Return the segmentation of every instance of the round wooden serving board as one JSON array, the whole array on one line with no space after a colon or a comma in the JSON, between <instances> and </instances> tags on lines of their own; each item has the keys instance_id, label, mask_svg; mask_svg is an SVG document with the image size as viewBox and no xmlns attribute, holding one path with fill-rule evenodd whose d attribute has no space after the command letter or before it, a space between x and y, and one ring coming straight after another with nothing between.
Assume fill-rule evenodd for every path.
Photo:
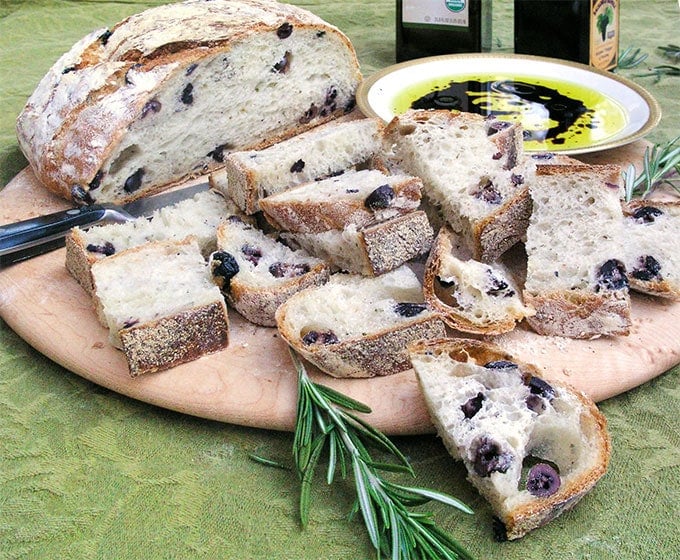
<instances>
[{"instance_id":1,"label":"round wooden serving board","mask_svg":"<svg viewBox=\"0 0 680 560\"><path fill-rule=\"evenodd\" d=\"M0 315L15 332L37 350L69 370L93 382L125 395L154 405L205 418L247 426L290 431L294 422L297 390L296 375L286 345L274 329L257 327L245 321L234 310L230 311L231 331L228 349L167 371L135 378L130 377L124 356L108 343L108 332L98 323L89 297L67 273L64 266L64 253L63 249L0 269ZM543 370L545 378L565 380L599 401L626 391L666 371L680 362L680 304L633 295L633 330L628 337L609 337L586 341L540 336L521 327L497 340L519 359L533 363ZM388 377L354 380L333 379L309 367L313 378L369 405L373 412L367 417L372 425L390 435L430 433L433 429L412 370ZM26 168L0 192L0 225L65 208L66 202L50 194L39 184L30 170ZM581 157L585 161L596 163L638 163L647 144L640 140L625 147Z\"/></svg>"}]
</instances>

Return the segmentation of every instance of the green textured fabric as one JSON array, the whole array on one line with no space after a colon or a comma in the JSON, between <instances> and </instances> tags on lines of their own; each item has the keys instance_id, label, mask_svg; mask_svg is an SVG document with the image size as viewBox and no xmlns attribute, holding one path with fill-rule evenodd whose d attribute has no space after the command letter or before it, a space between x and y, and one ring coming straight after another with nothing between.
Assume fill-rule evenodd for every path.
<instances>
[{"instance_id":1,"label":"green textured fabric","mask_svg":"<svg viewBox=\"0 0 680 560\"><path fill-rule=\"evenodd\" d=\"M320 479L315 487L310 526L302 532L297 521L298 482L292 472L261 466L247 457L254 452L290 464L291 434L221 424L159 409L100 388L55 365L25 343L0 320L0 559L366 559L374 557L360 521L347 519L352 499L351 480L328 487ZM480 559L668 559L680 557L680 402L679 371L678 367L645 385L601 404L613 437L613 456L609 473L575 509L515 543L496 543L490 531L491 511L464 479L463 467L451 460L435 436L397 438L396 442L413 463L417 476L412 483L449 492L472 506L476 515L467 516L440 505L431 506L437 521ZM124 1L2 0L0 7L0 185L6 184L25 164L14 137L14 120L31 91L57 57L93 28L114 24L124 16L161 2ZM394 2L385 0L344 1L306 0L297 2L345 30L356 45L365 75L394 62ZM645 66L664 63L657 46L678 42L680 11L677 0L622 0L621 46L639 46L651 55ZM680 78L635 78L636 70L621 73L638 81L660 101L664 112L662 125L648 137L653 141L669 140L680 133ZM511 2L495 0L496 48L512 51ZM594 359L595 375L606 375L607 364Z\"/></svg>"}]
</instances>

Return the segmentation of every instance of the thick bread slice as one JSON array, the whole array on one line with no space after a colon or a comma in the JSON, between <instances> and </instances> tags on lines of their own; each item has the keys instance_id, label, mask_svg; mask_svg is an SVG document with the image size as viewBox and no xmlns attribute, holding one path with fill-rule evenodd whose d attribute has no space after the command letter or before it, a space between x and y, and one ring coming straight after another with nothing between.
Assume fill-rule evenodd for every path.
<instances>
[{"instance_id":1,"label":"thick bread slice","mask_svg":"<svg viewBox=\"0 0 680 560\"><path fill-rule=\"evenodd\" d=\"M422 338L444 337L445 327L435 313L431 311L423 301L421 286L416 276L408 267L404 266L379 277L371 278L347 274L334 274L326 285L299 292L286 301L276 312L278 330L283 338L306 359L331 376L359 378L389 375L411 368L406 347L409 343Z\"/></svg>"},{"instance_id":2,"label":"thick bread slice","mask_svg":"<svg viewBox=\"0 0 680 560\"><path fill-rule=\"evenodd\" d=\"M675 300L680 300L680 263L677 246L680 238L680 201L634 200L624 205L624 222L626 257L626 267L631 290Z\"/></svg>"},{"instance_id":3,"label":"thick bread slice","mask_svg":"<svg viewBox=\"0 0 680 560\"><path fill-rule=\"evenodd\" d=\"M488 264L472 259L461 246L459 238L447 226L439 230L426 264L423 286L426 301L436 310L440 312L444 321L452 328L464 332L493 335L511 331L517 322L534 313L533 309L524 305L520 296L520 290L507 267L500 263Z\"/></svg>"},{"instance_id":4,"label":"thick bread slice","mask_svg":"<svg viewBox=\"0 0 680 560\"><path fill-rule=\"evenodd\" d=\"M341 175L323 180L303 184L260 200L260 207L268 221L277 229L295 233L316 233L336 229L343 229L348 223L361 227L416 210L420 205L422 181L418 178L405 175L387 175L378 170L350 170Z\"/></svg>"},{"instance_id":5,"label":"thick bread slice","mask_svg":"<svg viewBox=\"0 0 680 560\"><path fill-rule=\"evenodd\" d=\"M216 173L213 183L228 188L229 194L244 212L251 214L259 210L259 199L284 191L293 186L338 174L370 160L381 148L382 121L378 119L357 118L353 115L330 122L261 150L237 151L226 156L224 169Z\"/></svg>"},{"instance_id":6,"label":"thick bread slice","mask_svg":"<svg viewBox=\"0 0 680 560\"><path fill-rule=\"evenodd\" d=\"M163 370L224 348L228 345L229 324L226 305L218 287L213 284L209 270L196 242L190 239L182 241L157 241L134 247L93 263L94 298L97 314L101 322L110 329L110 342L123 350L132 376Z\"/></svg>"},{"instance_id":7,"label":"thick bread slice","mask_svg":"<svg viewBox=\"0 0 680 560\"><path fill-rule=\"evenodd\" d=\"M343 230L332 230L314 234L283 233L282 237L290 243L301 247L311 254L328 262L334 269L369 276L376 276L392 270L413 259L426 253L430 249L434 234L426 214L421 211L415 211L361 228L349 223Z\"/></svg>"},{"instance_id":8,"label":"thick bread slice","mask_svg":"<svg viewBox=\"0 0 680 560\"><path fill-rule=\"evenodd\" d=\"M538 167L535 180L530 187L533 209L526 242L527 272L524 290L524 302L536 309L536 314L526 320L538 334L581 338L590 338L606 335L627 335L630 328L630 301L625 266L623 218L619 196L620 171L618 166L592 166L582 165L542 165Z\"/></svg>"},{"instance_id":9,"label":"thick bread slice","mask_svg":"<svg viewBox=\"0 0 680 560\"><path fill-rule=\"evenodd\" d=\"M452 456L463 461L468 472L468 479L489 502L500 523L496 528L498 539L516 539L547 523L576 504L606 472L611 454L611 445L604 417L589 398L565 384L541 380L534 366L516 360L497 346L477 340L443 339L419 342L409 347L411 360L432 419L443 442Z\"/></svg>"},{"instance_id":10,"label":"thick bread slice","mask_svg":"<svg viewBox=\"0 0 680 560\"><path fill-rule=\"evenodd\" d=\"M454 231L464 236L477 260L492 262L521 239L525 233L531 208L527 187L534 172L535 164L523 155L522 129L519 125L504 126L496 132L497 121L485 119L479 115L439 110L411 110L394 118L385 129L384 142L390 168L398 168L423 180L424 194L440 207L444 218Z\"/></svg>"},{"instance_id":11,"label":"thick bread slice","mask_svg":"<svg viewBox=\"0 0 680 560\"><path fill-rule=\"evenodd\" d=\"M17 121L18 142L40 181L55 193L80 203L130 200L157 191L189 177L206 173L222 165L228 151L260 148L346 113L354 107L354 94L361 77L355 52L345 34L309 12L295 6L267 0L189 0L179 3L158 6L129 17L112 28L93 31L59 59L35 89Z\"/></svg>"},{"instance_id":12,"label":"thick bread slice","mask_svg":"<svg viewBox=\"0 0 680 560\"><path fill-rule=\"evenodd\" d=\"M323 261L310 256L303 250L295 251L265 234L236 216L232 216L219 226L217 233L217 250L210 258L210 266L215 283L220 286L228 301L239 313L252 323L264 326L276 326L275 313L276 309L293 294L305 288L325 283L329 277L329 269Z\"/></svg>"},{"instance_id":13,"label":"thick bread slice","mask_svg":"<svg viewBox=\"0 0 680 560\"><path fill-rule=\"evenodd\" d=\"M150 217L141 217L128 222L107 224L85 230L77 227L72 229L66 237L66 269L88 293L92 293L91 265L98 260L150 241L171 240L181 240L190 236L198 243L203 255L207 258L216 246L216 229L225 217L238 210L232 202L215 191L205 191L197 194L191 198L157 210Z\"/></svg>"}]
</instances>

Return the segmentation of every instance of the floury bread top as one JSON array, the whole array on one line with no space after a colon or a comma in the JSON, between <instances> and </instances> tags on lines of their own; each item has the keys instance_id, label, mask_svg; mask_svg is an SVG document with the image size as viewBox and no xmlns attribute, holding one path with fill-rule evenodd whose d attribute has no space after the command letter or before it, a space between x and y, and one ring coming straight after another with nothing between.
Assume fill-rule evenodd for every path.
<instances>
[{"instance_id":1,"label":"floury bread top","mask_svg":"<svg viewBox=\"0 0 680 560\"><path fill-rule=\"evenodd\" d=\"M109 29L99 29L84 37L56 62L36 88L16 122L19 144L39 180L51 191L80 203L128 201L156 192L178 182L220 167L228 151L260 148L296 134L349 111L354 105L354 94L361 77L355 51L345 35L310 12L291 5L261 0L189 0L179 3L160 6L132 16Z\"/></svg>"}]
</instances>

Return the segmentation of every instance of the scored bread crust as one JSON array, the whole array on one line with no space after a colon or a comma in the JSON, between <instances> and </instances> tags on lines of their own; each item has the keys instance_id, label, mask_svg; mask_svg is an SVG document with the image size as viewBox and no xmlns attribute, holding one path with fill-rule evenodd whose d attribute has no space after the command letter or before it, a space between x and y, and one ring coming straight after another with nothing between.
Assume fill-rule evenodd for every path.
<instances>
[{"instance_id":1,"label":"scored bread crust","mask_svg":"<svg viewBox=\"0 0 680 560\"><path fill-rule=\"evenodd\" d=\"M507 332L515 328L516 323L534 312L532 308L522 305L505 306L505 313L495 313L493 321L489 317L489 311L482 316L476 316L475 309L468 311L447 304L438 296L437 279L444 268L447 258L455 258L453 245L454 233L448 226L444 226L440 230L434 242L426 263L423 284L423 289L426 301L441 314L442 318L450 328L469 333L495 335ZM497 305L502 306L505 298L501 298Z\"/></svg>"},{"instance_id":2,"label":"scored bread crust","mask_svg":"<svg viewBox=\"0 0 680 560\"><path fill-rule=\"evenodd\" d=\"M224 150L262 147L337 117L353 106L354 90L361 76L356 55L348 38L337 29L306 10L291 5L261 0L188 0L184 2L155 7L129 17L110 29L97 29L82 39L57 61L38 85L17 120L17 135L20 146L39 180L50 190L63 197L81 203L109 201L123 202L147 195L221 165L222 154L193 153L196 149L208 152L231 142ZM322 105L325 91L297 99L303 106L293 121L292 115L278 121L272 118L259 135L244 131L250 138L212 138L214 128L201 123L186 123L187 127L196 127L198 136L188 143L192 163L177 169L168 169L163 184L150 183L132 192L122 192L122 185L106 186L111 192L103 193L107 175L114 165L124 167L134 154L134 145L118 154L117 150L133 124L164 114L163 107L147 105L169 84L191 74L197 65L233 51L245 44L269 41L269 48L278 53L279 45L289 37L277 31L290 24L294 33L309 31L338 50L333 68L319 56L320 63L328 65L328 76L341 76L349 82L337 90L337 105L302 121L305 111L314 104ZM263 115L253 114L253 124L259 123ZM207 150L197 140L211 141ZM233 76L228 83L238 84L238 76Z\"/></svg>"},{"instance_id":3,"label":"scored bread crust","mask_svg":"<svg viewBox=\"0 0 680 560\"><path fill-rule=\"evenodd\" d=\"M588 493L607 471L611 455L611 442L607 429L607 420L592 400L566 383L550 380L550 384L559 398L572 404L578 414L579 428L582 438L583 453L587 455L573 472L561 473L562 484L554 494L546 497L523 497L509 509L503 506L500 497L484 484L467 462L468 478L488 501L503 526L505 534L499 536L512 540L522 537L528 532L544 525L564 512L574 507L583 496ZM433 422L446 448L455 459L461 459L460 443L457 439L456 429L446 411L441 409L441 395L455 392L455 387L437 387L427 384L427 360L432 356L447 355L463 369L467 368L468 364L483 365L496 361L510 361L517 365L524 379L542 376L534 365L516 360L511 354L494 344L479 340L443 338L419 341L409 346L410 355ZM474 375L474 371L470 370L463 373L456 373L451 375ZM453 407L462 404L449 399L448 406ZM474 421L474 417L463 422ZM512 419L507 420L512 427Z\"/></svg>"}]
</instances>

